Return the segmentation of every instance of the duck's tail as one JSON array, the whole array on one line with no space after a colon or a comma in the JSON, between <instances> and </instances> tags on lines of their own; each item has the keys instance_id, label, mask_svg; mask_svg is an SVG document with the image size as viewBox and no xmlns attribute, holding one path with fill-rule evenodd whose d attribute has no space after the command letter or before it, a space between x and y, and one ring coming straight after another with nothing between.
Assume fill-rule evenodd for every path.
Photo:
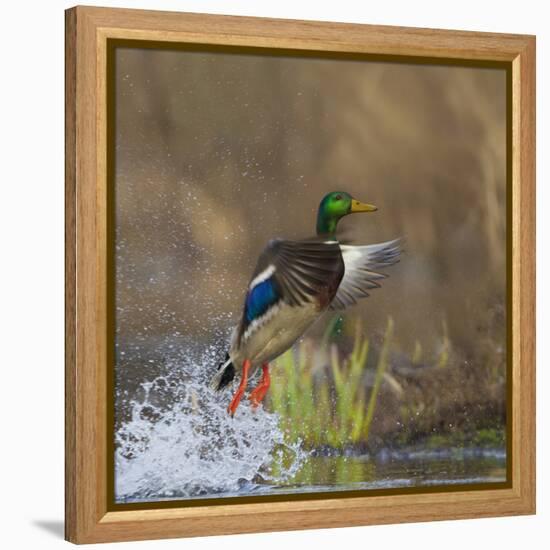
<instances>
[{"instance_id":1,"label":"duck's tail","mask_svg":"<svg viewBox=\"0 0 550 550\"><path fill-rule=\"evenodd\" d=\"M224 362L219 364L216 374L212 378L210 382L210 387L216 391L220 391L230 383L234 379L235 375L235 368L228 353L226 353L226 357Z\"/></svg>"}]
</instances>

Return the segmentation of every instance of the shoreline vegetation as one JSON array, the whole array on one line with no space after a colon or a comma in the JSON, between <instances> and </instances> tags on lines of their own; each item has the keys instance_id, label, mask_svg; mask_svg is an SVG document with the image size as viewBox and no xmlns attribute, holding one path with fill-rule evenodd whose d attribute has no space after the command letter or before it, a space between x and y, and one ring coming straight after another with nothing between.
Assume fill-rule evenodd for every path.
<instances>
[{"instance_id":1,"label":"shoreline vegetation","mask_svg":"<svg viewBox=\"0 0 550 550\"><path fill-rule=\"evenodd\" d=\"M279 415L283 429L290 443L300 440L308 450L345 451L372 453L382 448L400 449L421 447L430 450L457 448L505 448L506 424L505 384L506 380L505 356L500 361L472 362L461 358L454 350L443 322L440 346L424 361L422 349L417 342L410 358L394 348L394 320L389 318L381 341L374 343L364 335L360 319L350 320L335 316L328 326L318 349L314 349L312 340L305 338L273 363L271 388L265 406Z\"/></svg>"}]
</instances>

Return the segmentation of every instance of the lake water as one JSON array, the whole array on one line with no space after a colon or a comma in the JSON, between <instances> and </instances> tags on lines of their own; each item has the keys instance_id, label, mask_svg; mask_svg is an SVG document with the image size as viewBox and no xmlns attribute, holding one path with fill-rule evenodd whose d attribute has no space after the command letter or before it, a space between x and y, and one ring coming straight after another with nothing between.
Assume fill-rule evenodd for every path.
<instances>
[{"instance_id":1,"label":"lake water","mask_svg":"<svg viewBox=\"0 0 550 550\"><path fill-rule=\"evenodd\" d=\"M227 497L278 494L289 494L336 491L370 490L421 487L426 487L503 482L506 480L506 463L504 449L457 449L444 451L421 451L394 454L390 451L383 451L377 458L364 455L352 456L309 456L303 463L301 468L293 478L285 482L273 483L262 479L260 475L251 480L241 479L236 489L228 490L212 487L208 490L203 489L192 495L187 491L171 491L158 494L152 499L150 494L135 494L127 498L119 499L119 502L139 502L155 500L159 501L213 497Z\"/></svg>"}]
</instances>

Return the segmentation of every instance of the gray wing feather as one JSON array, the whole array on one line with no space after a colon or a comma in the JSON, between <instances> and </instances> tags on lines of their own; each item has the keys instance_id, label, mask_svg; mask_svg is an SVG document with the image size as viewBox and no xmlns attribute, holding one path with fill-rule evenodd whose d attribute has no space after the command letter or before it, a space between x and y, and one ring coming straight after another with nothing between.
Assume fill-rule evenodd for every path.
<instances>
[{"instance_id":1,"label":"gray wing feather","mask_svg":"<svg viewBox=\"0 0 550 550\"><path fill-rule=\"evenodd\" d=\"M387 242L362 246L340 245L345 268L345 272L334 298L330 305L331 310L341 310L357 303L360 298L369 296L368 290L380 287L379 279L387 278L386 274L376 271L390 266L398 262L401 251L401 239L397 239Z\"/></svg>"}]
</instances>

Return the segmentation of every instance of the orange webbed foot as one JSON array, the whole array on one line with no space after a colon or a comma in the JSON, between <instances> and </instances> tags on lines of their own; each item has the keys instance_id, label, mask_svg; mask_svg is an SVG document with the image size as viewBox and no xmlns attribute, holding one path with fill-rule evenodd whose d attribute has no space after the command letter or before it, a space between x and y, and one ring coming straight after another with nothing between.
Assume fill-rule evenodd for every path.
<instances>
[{"instance_id":1,"label":"orange webbed foot","mask_svg":"<svg viewBox=\"0 0 550 550\"><path fill-rule=\"evenodd\" d=\"M228 407L228 413L233 417L243 396L248 382L248 374L251 363L249 360L245 360L243 364L243 368L241 380L240 384L231 401Z\"/></svg>"},{"instance_id":2,"label":"orange webbed foot","mask_svg":"<svg viewBox=\"0 0 550 550\"><path fill-rule=\"evenodd\" d=\"M256 409L261 402L264 398L270 386L269 365L265 363L262 367L262 377L258 385L251 393L249 397L252 404L253 409Z\"/></svg>"}]
</instances>

